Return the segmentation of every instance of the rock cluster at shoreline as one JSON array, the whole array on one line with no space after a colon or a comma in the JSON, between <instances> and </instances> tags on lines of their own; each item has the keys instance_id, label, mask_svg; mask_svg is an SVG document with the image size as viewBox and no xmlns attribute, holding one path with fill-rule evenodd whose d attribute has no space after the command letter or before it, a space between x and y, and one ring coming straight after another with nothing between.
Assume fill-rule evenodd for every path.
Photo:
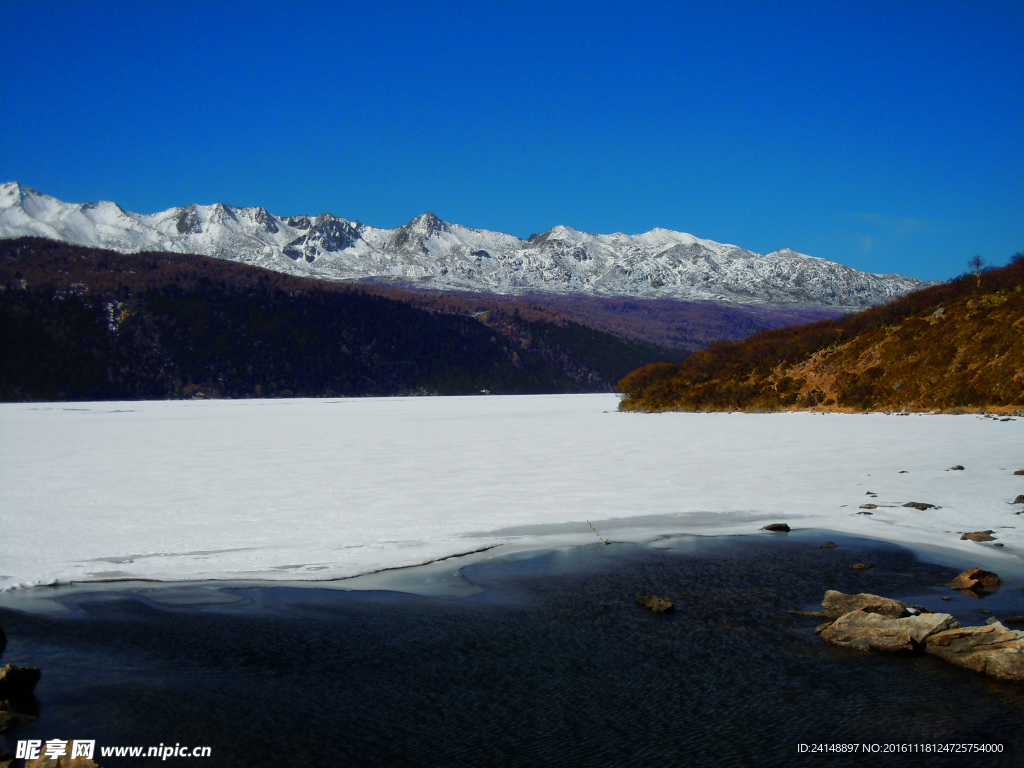
<instances>
[{"instance_id":1,"label":"rock cluster at shoreline","mask_svg":"<svg viewBox=\"0 0 1024 768\"><path fill-rule=\"evenodd\" d=\"M1010 629L992 617L984 625L962 627L951 614L934 612L901 601L870 594L849 595L829 589L825 595L820 612L790 612L795 614L828 618L816 630L824 641L832 645L866 651L926 653L980 673L1002 680L1024 683L1024 631ZM966 591L978 588L998 586L999 576L979 569L969 569L945 586Z\"/></svg>"},{"instance_id":2,"label":"rock cluster at shoreline","mask_svg":"<svg viewBox=\"0 0 1024 768\"><path fill-rule=\"evenodd\" d=\"M0 734L8 733L35 720L38 712L38 705L33 694L34 689L41 676L41 671L37 668L8 665L0 668ZM6 647L6 635L0 626L0 656ZM0 750L0 768L6 768L8 757Z\"/></svg>"},{"instance_id":3,"label":"rock cluster at shoreline","mask_svg":"<svg viewBox=\"0 0 1024 768\"><path fill-rule=\"evenodd\" d=\"M38 704L34 698L33 691L41 675L39 668L22 667L8 664L0 669L0 733L7 733L36 719Z\"/></svg>"},{"instance_id":4,"label":"rock cluster at shoreline","mask_svg":"<svg viewBox=\"0 0 1024 768\"><path fill-rule=\"evenodd\" d=\"M0 667L0 733L5 734L34 721L38 715L39 707L34 695L34 690L41 677L41 672L39 668L17 666L8 664L4 667ZM28 760L25 764L25 768L100 768L95 762L87 758L65 755L51 758L44 757ZM16 757L8 750L0 749L0 768L11 768ZM0 626L0 655L6 647L6 635Z\"/></svg>"}]
</instances>

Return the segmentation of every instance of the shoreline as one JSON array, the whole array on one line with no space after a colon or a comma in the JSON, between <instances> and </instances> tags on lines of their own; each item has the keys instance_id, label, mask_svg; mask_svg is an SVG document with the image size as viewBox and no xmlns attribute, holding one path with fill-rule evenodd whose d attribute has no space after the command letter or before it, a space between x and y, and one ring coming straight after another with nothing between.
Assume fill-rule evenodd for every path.
<instances>
[{"instance_id":1,"label":"shoreline","mask_svg":"<svg viewBox=\"0 0 1024 768\"><path fill-rule=\"evenodd\" d=\"M1024 418L1024 406L1017 404L1008 405L960 406L949 408L932 408L904 406L900 409L891 408L887 409L868 410L839 406L827 406L819 404L811 407L781 407L773 409L746 408L662 409L629 408L621 409L621 413L636 413L650 415L666 413L687 413L696 414L709 413L754 414L813 413L824 413L858 415L875 415L898 416L921 415L986 415L993 414L1005 417Z\"/></svg>"},{"instance_id":2,"label":"shoreline","mask_svg":"<svg viewBox=\"0 0 1024 768\"><path fill-rule=\"evenodd\" d=\"M992 558L983 549L975 557L956 549L908 543L839 530L812 528L793 528L788 532L723 533L661 532L654 535L608 538L605 544L577 535L537 536L531 540L511 541L434 559L424 563L390 567L351 576L316 579L280 580L235 578L164 581L155 579L110 579L35 586L0 591L0 609L40 615L72 615L76 610L67 604L94 595L137 597L162 606L179 608L236 603L232 590L273 589L325 590L343 593L387 592L426 597L468 598L485 590L463 577L463 569L485 564L499 567L549 555L624 545L655 550L678 550L689 541L728 547L730 543L748 544L756 538L769 539L776 538L807 544L837 540L863 547L890 547L909 552L917 561L945 568L957 573L976 566L996 572L1003 581L999 591L1024 590L1024 563L1016 559ZM1024 593L1019 599L1024 612Z\"/></svg>"}]
</instances>

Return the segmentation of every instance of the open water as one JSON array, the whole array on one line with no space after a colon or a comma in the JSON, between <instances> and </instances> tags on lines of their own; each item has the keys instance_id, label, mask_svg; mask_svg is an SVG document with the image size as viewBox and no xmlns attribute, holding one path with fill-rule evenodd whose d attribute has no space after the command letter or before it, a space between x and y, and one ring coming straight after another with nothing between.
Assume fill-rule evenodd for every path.
<instances>
[{"instance_id":1,"label":"open water","mask_svg":"<svg viewBox=\"0 0 1024 768\"><path fill-rule=\"evenodd\" d=\"M827 588L884 594L956 613L963 623L983 623L982 607L998 617L1024 613L1024 592L1009 582L994 595L977 599L934 586L954 575L955 569L922 562L909 549L815 532L801 534L667 539L648 545L614 543L498 558L463 568L460 577L481 590L471 595L428 597L399 593L280 587L231 588L232 603L168 607L135 594L99 593L64 599L73 610L58 616L0 610L9 643L3 662L41 666L38 721L5 739L95 739L99 745L189 744L212 747L212 759L97 759L101 766L199 764L222 767L303 766L1007 766L1024 764L1024 686L993 681L929 657L868 654L827 647L815 634L816 619L787 615L787 609L815 609ZM998 744L997 754L803 754L798 744ZM633 603L638 592L674 599L676 613L656 616ZM841 544L836 549L818 549L827 538ZM873 566L864 572L849 569L857 561Z\"/></svg>"}]
</instances>

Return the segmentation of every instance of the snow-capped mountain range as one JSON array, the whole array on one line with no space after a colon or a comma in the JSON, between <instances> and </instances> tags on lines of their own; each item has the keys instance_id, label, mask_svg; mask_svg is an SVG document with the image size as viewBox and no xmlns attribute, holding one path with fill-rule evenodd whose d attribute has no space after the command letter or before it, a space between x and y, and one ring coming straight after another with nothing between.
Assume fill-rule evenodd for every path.
<instances>
[{"instance_id":1,"label":"snow-capped mountain range","mask_svg":"<svg viewBox=\"0 0 1024 768\"><path fill-rule=\"evenodd\" d=\"M803 304L854 310L885 302L929 284L896 274L876 275L784 248L765 255L658 227L639 235L597 235L559 226L525 240L504 233L472 229L424 214L395 229L382 229L326 214L315 216L276 216L261 207L240 208L218 203L208 206L194 204L153 214L134 214L109 201L71 205L13 182L0 184L0 238L40 236L75 244L126 252L163 251L204 254L295 275L339 281L381 278L419 287L498 293L545 292L718 301L762 305Z\"/></svg>"}]
</instances>

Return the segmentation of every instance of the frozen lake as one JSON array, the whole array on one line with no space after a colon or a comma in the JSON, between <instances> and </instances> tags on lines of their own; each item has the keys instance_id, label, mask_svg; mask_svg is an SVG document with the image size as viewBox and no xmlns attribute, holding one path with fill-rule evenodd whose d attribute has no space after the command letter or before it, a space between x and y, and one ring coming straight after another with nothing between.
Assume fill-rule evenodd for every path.
<instances>
[{"instance_id":1,"label":"frozen lake","mask_svg":"<svg viewBox=\"0 0 1024 768\"><path fill-rule=\"evenodd\" d=\"M1024 489L1024 478L1011 474L1024 466L1024 418L1005 422L973 415L717 414L618 414L616 395L567 396L0 404L0 589L68 581L138 578L166 580L222 579L293 580L340 578L500 545L495 551L595 541L588 518L604 538L646 540L663 533L752 533L768 522L843 532L921 546L1006 570L1022 568L1024 506L1008 504ZM1004 548L959 540L959 532L991 528ZM942 507L925 512L897 505L917 500ZM858 514L865 501L880 505L869 515Z\"/></svg>"}]
</instances>

